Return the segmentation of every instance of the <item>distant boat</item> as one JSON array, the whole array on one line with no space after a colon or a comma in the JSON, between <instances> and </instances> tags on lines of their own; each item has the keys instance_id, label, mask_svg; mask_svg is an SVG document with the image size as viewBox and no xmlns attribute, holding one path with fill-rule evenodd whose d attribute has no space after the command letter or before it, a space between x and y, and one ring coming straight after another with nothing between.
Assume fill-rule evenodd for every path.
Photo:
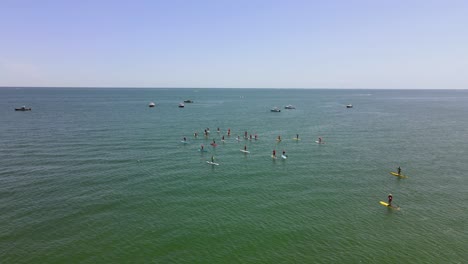
<instances>
[{"instance_id":1,"label":"distant boat","mask_svg":"<svg viewBox=\"0 0 468 264\"><path fill-rule=\"evenodd\" d=\"M272 108L270 111L273 112L281 112L281 110L277 107Z\"/></svg>"},{"instance_id":2,"label":"distant boat","mask_svg":"<svg viewBox=\"0 0 468 264\"><path fill-rule=\"evenodd\" d=\"M15 111L31 111L32 109L31 108L27 108L24 106L20 107L22 108L15 108Z\"/></svg>"},{"instance_id":3,"label":"distant boat","mask_svg":"<svg viewBox=\"0 0 468 264\"><path fill-rule=\"evenodd\" d=\"M347 107L345 108L353 108L353 105L349 104L345 106Z\"/></svg>"},{"instance_id":4,"label":"distant boat","mask_svg":"<svg viewBox=\"0 0 468 264\"><path fill-rule=\"evenodd\" d=\"M188 99L190 100L184 100L184 103L192 103L195 101Z\"/></svg>"},{"instance_id":5,"label":"distant boat","mask_svg":"<svg viewBox=\"0 0 468 264\"><path fill-rule=\"evenodd\" d=\"M154 102L150 102L149 105L149 107L155 107L155 103Z\"/></svg>"},{"instance_id":6,"label":"distant boat","mask_svg":"<svg viewBox=\"0 0 468 264\"><path fill-rule=\"evenodd\" d=\"M184 108L185 107L184 103L179 103L178 107L180 108Z\"/></svg>"},{"instance_id":7,"label":"distant boat","mask_svg":"<svg viewBox=\"0 0 468 264\"><path fill-rule=\"evenodd\" d=\"M287 109L296 109L295 106L291 105L288 105L283 108Z\"/></svg>"}]
</instances>

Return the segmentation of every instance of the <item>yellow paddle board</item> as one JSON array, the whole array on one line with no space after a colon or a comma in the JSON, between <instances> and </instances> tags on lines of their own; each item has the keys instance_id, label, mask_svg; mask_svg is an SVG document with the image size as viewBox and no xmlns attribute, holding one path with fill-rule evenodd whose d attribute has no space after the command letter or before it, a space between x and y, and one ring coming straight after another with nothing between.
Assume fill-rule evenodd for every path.
<instances>
[{"instance_id":1,"label":"yellow paddle board","mask_svg":"<svg viewBox=\"0 0 468 264\"><path fill-rule=\"evenodd\" d=\"M408 177L402 174L399 174L395 172L390 172L391 175L402 178L408 178Z\"/></svg>"},{"instance_id":2,"label":"yellow paddle board","mask_svg":"<svg viewBox=\"0 0 468 264\"><path fill-rule=\"evenodd\" d=\"M378 202L382 205L392 209L399 210L400 208L399 207L391 206L386 202L382 201Z\"/></svg>"}]
</instances>

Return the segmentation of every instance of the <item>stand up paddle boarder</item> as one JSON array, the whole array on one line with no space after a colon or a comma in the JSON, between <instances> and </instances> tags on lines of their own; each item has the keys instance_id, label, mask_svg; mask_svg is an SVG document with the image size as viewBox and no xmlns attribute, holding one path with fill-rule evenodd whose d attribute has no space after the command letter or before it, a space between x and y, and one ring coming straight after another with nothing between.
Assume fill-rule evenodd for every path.
<instances>
[{"instance_id":1,"label":"stand up paddle boarder","mask_svg":"<svg viewBox=\"0 0 468 264\"><path fill-rule=\"evenodd\" d=\"M388 206L390 207L393 205L391 204L392 202L393 197L392 194L389 194L388 197Z\"/></svg>"}]
</instances>

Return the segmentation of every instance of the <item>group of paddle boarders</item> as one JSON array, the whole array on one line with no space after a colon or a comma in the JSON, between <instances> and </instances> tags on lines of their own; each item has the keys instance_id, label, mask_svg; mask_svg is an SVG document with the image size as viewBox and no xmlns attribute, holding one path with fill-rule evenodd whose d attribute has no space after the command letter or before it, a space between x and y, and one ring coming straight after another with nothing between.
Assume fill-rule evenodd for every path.
<instances>
[{"instance_id":1,"label":"group of paddle boarders","mask_svg":"<svg viewBox=\"0 0 468 264\"><path fill-rule=\"evenodd\" d=\"M244 139L253 141L253 139L258 140L258 136L256 132L253 136L253 134L250 134L246 131L244 131ZM210 133L210 129L209 128L205 128L203 132L205 138L209 137ZM287 157L286 152L284 149L282 152L281 158L286 159ZM213 141L209 144L214 147L218 146L218 145L213 137ZM247 145L244 145L244 148L240 150L245 153L250 153L247 149ZM281 142L283 138L279 134L276 139L277 143ZM207 152L206 151L203 144L201 144L199 151L203 152ZM276 150L273 150L272 157L272 158L276 159L277 158L276 154ZM227 131L227 136L230 137L231 135L231 130L229 127ZM188 143L187 139L184 135L182 143ZM321 138L320 136L316 142L317 143L323 143ZM195 137L193 138L198 138L198 132L194 132L193 136ZM299 134L296 134L295 138L292 139L296 140L300 140L299 138ZM222 135L221 140L224 144L225 140L225 135ZM221 130L218 126L217 131L217 133L221 133ZM213 164L214 160L214 156L211 156L211 161ZM237 136L237 141L241 140L240 136Z\"/></svg>"}]
</instances>

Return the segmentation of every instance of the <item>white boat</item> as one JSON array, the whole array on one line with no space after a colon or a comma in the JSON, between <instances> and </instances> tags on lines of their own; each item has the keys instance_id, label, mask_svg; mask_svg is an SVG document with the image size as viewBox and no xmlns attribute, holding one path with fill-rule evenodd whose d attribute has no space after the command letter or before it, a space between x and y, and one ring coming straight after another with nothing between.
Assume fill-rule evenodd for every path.
<instances>
[{"instance_id":1,"label":"white boat","mask_svg":"<svg viewBox=\"0 0 468 264\"><path fill-rule=\"evenodd\" d=\"M150 102L149 105L149 107L155 107L155 103L154 102Z\"/></svg>"},{"instance_id":2,"label":"white boat","mask_svg":"<svg viewBox=\"0 0 468 264\"><path fill-rule=\"evenodd\" d=\"M277 107L272 108L270 111L273 112L281 112L281 110Z\"/></svg>"},{"instance_id":3,"label":"white boat","mask_svg":"<svg viewBox=\"0 0 468 264\"><path fill-rule=\"evenodd\" d=\"M296 109L295 106L291 105L288 105L283 108L287 109Z\"/></svg>"},{"instance_id":4,"label":"white boat","mask_svg":"<svg viewBox=\"0 0 468 264\"><path fill-rule=\"evenodd\" d=\"M347 108L353 108L353 105L351 104L346 105Z\"/></svg>"},{"instance_id":5,"label":"white boat","mask_svg":"<svg viewBox=\"0 0 468 264\"><path fill-rule=\"evenodd\" d=\"M179 103L178 107L180 108L184 108L185 107L184 103Z\"/></svg>"}]
</instances>

